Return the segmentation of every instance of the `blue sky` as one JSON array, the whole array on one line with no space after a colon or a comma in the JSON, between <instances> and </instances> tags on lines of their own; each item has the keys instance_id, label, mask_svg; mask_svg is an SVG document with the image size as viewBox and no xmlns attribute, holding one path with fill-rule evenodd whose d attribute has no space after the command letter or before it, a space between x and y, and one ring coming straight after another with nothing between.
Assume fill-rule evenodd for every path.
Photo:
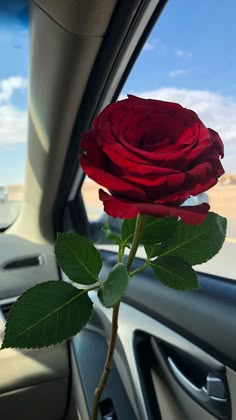
<instances>
[{"instance_id":1,"label":"blue sky","mask_svg":"<svg viewBox=\"0 0 236 420\"><path fill-rule=\"evenodd\" d=\"M157 25L154 29L148 42L148 46L137 63L141 71L137 71L125 86L132 90L140 86L145 90L153 90L154 87L169 86L192 89L208 89L230 95L236 94L236 58L233 51L236 33L235 21L236 5L235 0L229 0L222 2L215 0L170 0L165 9ZM184 70L176 76L172 73L175 69ZM141 74L146 76L141 78Z\"/></svg>"},{"instance_id":2,"label":"blue sky","mask_svg":"<svg viewBox=\"0 0 236 420\"><path fill-rule=\"evenodd\" d=\"M170 0L168 4L147 42L122 91L122 95L133 93L145 97L150 97L178 102L187 107L197 112L205 125L218 131L225 143L225 157L223 164L227 172L236 173L236 58L234 51L234 44L236 37L236 27L235 23L236 9L236 0L228 0L224 2L217 0ZM14 8L18 13L16 18L10 22L6 10L0 16L0 51L1 55L0 78L0 184L22 183L24 179L24 171L26 147L27 89L28 71L28 33L24 10ZM12 7L17 6L16 0L11 3Z\"/></svg>"},{"instance_id":3,"label":"blue sky","mask_svg":"<svg viewBox=\"0 0 236 420\"><path fill-rule=\"evenodd\" d=\"M20 7L17 1L11 0L11 3L7 2L1 2L0 11L0 52L1 56L0 77L0 185L24 182L24 173L26 149L27 99L28 59L28 28L26 8L23 3L28 3L22 0Z\"/></svg>"}]
</instances>

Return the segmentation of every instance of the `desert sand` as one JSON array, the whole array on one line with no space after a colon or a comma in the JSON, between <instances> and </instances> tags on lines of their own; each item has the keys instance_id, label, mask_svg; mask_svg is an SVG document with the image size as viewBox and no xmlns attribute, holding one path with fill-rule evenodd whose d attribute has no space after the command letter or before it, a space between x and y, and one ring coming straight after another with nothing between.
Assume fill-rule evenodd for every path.
<instances>
[{"instance_id":1,"label":"desert sand","mask_svg":"<svg viewBox=\"0 0 236 420\"><path fill-rule=\"evenodd\" d=\"M217 185L208 191L207 192L209 199L209 203L211 207L211 210L216 212L228 218L236 218L236 175L224 175L220 180ZM98 193L99 185L89 180L86 180L82 189L82 193L86 208L88 209L88 213L92 212L91 216L93 219L95 215L99 215L102 213L103 209L102 203L98 200ZM24 197L24 185L8 185L8 201L23 201Z\"/></svg>"},{"instance_id":2,"label":"desert sand","mask_svg":"<svg viewBox=\"0 0 236 420\"><path fill-rule=\"evenodd\" d=\"M223 180L211 189L206 192L209 198L209 203L211 207L211 210L228 218L236 218L236 183L234 184L226 182L224 184ZM85 181L82 191L82 193L86 208L91 208L95 209L97 207L102 214L102 202L98 198L98 190L100 186L90 181ZM235 178L236 181L236 175Z\"/></svg>"}]
</instances>

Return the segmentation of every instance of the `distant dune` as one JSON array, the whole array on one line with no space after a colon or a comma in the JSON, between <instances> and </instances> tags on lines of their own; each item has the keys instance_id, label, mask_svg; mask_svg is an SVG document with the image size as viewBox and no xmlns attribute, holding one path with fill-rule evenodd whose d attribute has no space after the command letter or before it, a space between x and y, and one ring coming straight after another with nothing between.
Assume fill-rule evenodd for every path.
<instances>
[{"instance_id":1,"label":"distant dune","mask_svg":"<svg viewBox=\"0 0 236 420\"><path fill-rule=\"evenodd\" d=\"M18 184L14 184L16 185L11 185L7 186L8 196L8 200L11 201L23 201L24 199L24 185Z\"/></svg>"},{"instance_id":2,"label":"distant dune","mask_svg":"<svg viewBox=\"0 0 236 420\"><path fill-rule=\"evenodd\" d=\"M219 180L218 184L223 185L236 185L236 175L228 174L224 174Z\"/></svg>"},{"instance_id":3,"label":"distant dune","mask_svg":"<svg viewBox=\"0 0 236 420\"><path fill-rule=\"evenodd\" d=\"M211 207L211 210L216 212L229 218L236 218L236 175L232 175L224 174L220 179L217 185L207 192L209 199L209 203ZM98 209L98 213L102 213L102 204L98 198L98 192L99 186L93 182L86 180L83 187L82 192L83 197L85 202L85 206L90 210L92 208L94 213L94 209ZM7 187L8 191L8 197L9 201L24 201L24 185L11 185Z\"/></svg>"},{"instance_id":4,"label":"distant dune","mask_svg":"<svg viewBox=\"0 0 236 420\"><path fill-rule=\"evenodd\" d=\"M227 184L227 186L221 185L220 184L216 186L207 192L209 199L209 203L211 207L211 210L216 212L223 216L228 217L226 218L236 219L236 182L235 185L231 185Z\"/></svg>"},{"instance_id":5,"label":"distant dune","mask_svg":"<svg viewBox=\"0 0 236 420\"><path fill-rule=\"evenodd\" d=\"M214 211L225 217L230 218L236 218L236 175L225 175L221 177L220 182L215 186L207 192L209 203L211 207L211 211ZM82 193L86 208L98 208L102 214L103 205L98 198L98 190L100 186L88 180L87 182L86 180L82 189Z\"/></svg>"}]
</instances>

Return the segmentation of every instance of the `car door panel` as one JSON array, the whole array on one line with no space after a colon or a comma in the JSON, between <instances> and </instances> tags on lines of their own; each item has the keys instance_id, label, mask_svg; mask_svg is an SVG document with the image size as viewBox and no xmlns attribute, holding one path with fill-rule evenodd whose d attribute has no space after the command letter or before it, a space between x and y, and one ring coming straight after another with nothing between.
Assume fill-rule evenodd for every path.
<instances>
[{"instance_id":1,"label":"car door panel","mask_svg":"<svg viewBox=\"0 0 236 420\"><path fill-rule=\"evenodd\" d=\"M28 350L6 349L0 352L1 379L0 384L0 417L7 420L42 420L58 420L63 418L67 408L70 383L70 369L69 352L67 342L53 347L36 350ZM53 279L57 280L59 276L55 258L53 246L45 244L40 244L6 233L0 236L0 280L1 284L0 299L0 346L2 343L7 315L13 303L25 290L39 283Z\"/></svg>"},{"instance_id":2,"label":"car door panel","mask_svg":"<svg viewBox=\"0 0 236 420\"><path fill-rule=\"evenodd\" d=\"M54 420L64 420L64 414L67 408L67 404L65 397L68 393L68 380L63 379L59 379L48 382L40 383L22 388L16 388L6 393L0 394L0 408L1 418L8 420Z\"/></svg>"},{"instance_id":3,"label":"car door panel","mask_svg":"<svg viewBox=\"0 0 236 420\"><path fill-rule=\"evenodd\" d=\"M198 278L201 286L200 290L196 292L182 292L167 288L157 281L151 273L143 274L142 278L138 277L130 285L125 301L133 306L170 326L182 336L187 338L195 344L235 370L236 364L235 355L236 341L234 333L236 309L235 305L236 289L234 281L222 280L209 276L199 274Z\"/></svg>"},{"instance_id":4,"label":"car door panel","mask_svg":"<svg viewBox=\"0 0 236 420\"><path fill-rule=\"evenodd\" d=\"M149 271L138 275L132 281L121 305L117 347L114 359L114 369L119 372L118 380L112 375L103 395L103 399L111 398L117 418L127 419L132 417L124 412L130 404L137 419L186 420L201 419L235 419L234 391L236 379L234 349L234 322L235 310L233 303L235 292L234 283L199 274L201 289L196 292L185 292L173 290L163 286ZM74 374L86 370L86 366L93 366L89 375L81 374L80 380L87 409L91 406L93 391L96 386L105 358L105 350L100 354L102 346L93 340L92 335L108 338L110 329L111 311L95 304L95 313L89 326L79 337L72 340L72 351L75 361ZM101 275L105 278L116 260L111 252L103 251L106 263ZM77 344L85 339L83 334L90 334L90 344L85 351ZM124 390L121 405L117 399L117 393L114 389L113 381ZM92 352L96 362L85 363L89 352ZM136 259L134 268L140 264L140 260ZM96 295L92 294L92 298L96 301ZM217 304L217 311L213 310ZM90 385L86 385L89 379Z\"/></svg>"}]
</instances>

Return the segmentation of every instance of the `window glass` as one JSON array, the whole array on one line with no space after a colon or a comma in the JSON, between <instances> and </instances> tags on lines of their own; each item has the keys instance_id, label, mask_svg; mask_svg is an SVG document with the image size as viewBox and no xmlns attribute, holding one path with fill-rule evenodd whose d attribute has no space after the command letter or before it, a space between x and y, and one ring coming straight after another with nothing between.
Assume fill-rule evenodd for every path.
<instances>
[{"instance_id":1,"label":"window glass","mask_svg":"<svg viewBox=\"0 0 236 420\"><path fill-rule=\"evenodd\" d=\"M27 89L28 67L28 1L9 1L1 2L0 9L0 53L1 57L0 76L0 229L4 228L10 225L16 218L21 208L24 194L24 181L26 142L27 112Z\"/></svg>"},{"instance_id":2,"label":"window glass","mask_svg":"<svg viewBox=\"0 0 236 420\"><path fill-rule=\"evenodd\" d=\"M236 84L236 59L235 50L236 28L235 22L236 8L236 2L232 0L225 2L210 0L169 0L158 22L154 28L139 57L120 95L121 100L129 93L145 98L153 98L176 102L195 111L206 125L219 132L225 147L225 157L222 162L225 172L217 185L207 192L208 200L212 210L217 212L228 219L227 237L223 248L218 255L206 264L199 265L199 270L218 275L236 279L236 272L233 256L236 250ZM102 209L102 203L94 202L94 209ZM97 196L97 187L94 186L95 196Z\"/></svg>"},{"instance_id":3,"label":"window glass","mask_svg":"<svg viewBox=\"0 0 236 420\"><path fill-rule=\"evenodd\" d=\"M101 186L97 184L88 177L86 177L84 182L83 185L82 192L84 204L87 211L88 217L91 222L96 220L102 216L103 212L103 208L102 203L99 199L98 195L98 191L100 187Z\"/></svg>"}]
</instances>

